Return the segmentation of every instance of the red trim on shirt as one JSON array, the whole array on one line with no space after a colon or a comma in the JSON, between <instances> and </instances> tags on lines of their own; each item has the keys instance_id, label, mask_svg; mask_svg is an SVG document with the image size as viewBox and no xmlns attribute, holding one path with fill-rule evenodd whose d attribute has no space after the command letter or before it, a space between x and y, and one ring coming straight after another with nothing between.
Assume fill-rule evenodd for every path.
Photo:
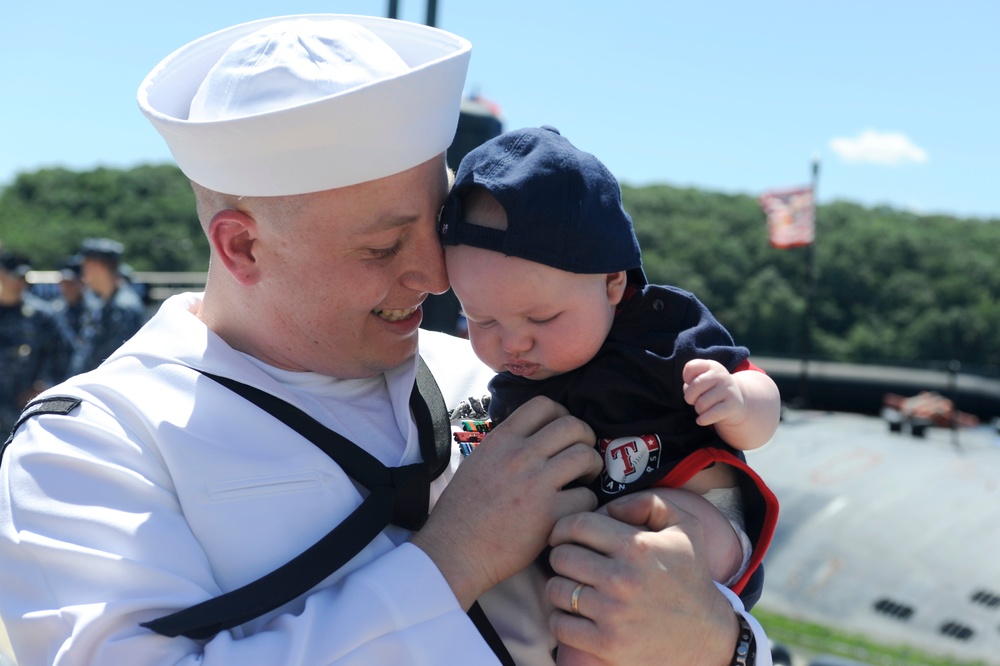
<instances>
[{"instance_id":1,"label":"red trim on shirt","mask_svg":"<svg viewBox=\"0 0 1000 666\"><path fill-rule=\"evenodd\" d=\"M749 370L761 372L765 374L767 373L761 368L752 363L748 358L738 365L734 372L737 372Z\"/></svg>"},{"instance_id":2,"label":"red trim on shirt","mask_svg":"<svg viewBox=\"0 0 1000 666\"><path fill-rule=\"evenodd\" d=\"M738 594L742 592L751 576L761 563L771 541L776 527L779 506L777 498L757 473L747 464L729 452L718 448L708 447L693 452L685 458L669 473L651 487L664 487L679 488L699 472L716 463L728 464L751 479L763 498L765 508L761 533L753 548L750 561L746 570L739 580L732 585L731 589Z\"/></svg>"}]
</instances>

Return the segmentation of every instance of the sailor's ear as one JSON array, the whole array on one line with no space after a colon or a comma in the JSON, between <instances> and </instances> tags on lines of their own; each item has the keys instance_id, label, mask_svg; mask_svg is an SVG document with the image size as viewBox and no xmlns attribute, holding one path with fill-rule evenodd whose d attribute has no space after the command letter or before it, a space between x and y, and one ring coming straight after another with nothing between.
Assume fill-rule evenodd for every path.
<instances>
[{"instance_id":1,"label":"sailor's ear","mask_svg":"<svg viewBox=\"0 0 1000 666\"><path fill-rule=\"evenodd\" d=\"M217 257L238 283L247 286L256 283L260 277L259 266L254 255L254 244L257 238L258 225L254 218L243 212L232 209L225 209L215 214L209 224L208 238Z\"/></svg>"}]
</instances>

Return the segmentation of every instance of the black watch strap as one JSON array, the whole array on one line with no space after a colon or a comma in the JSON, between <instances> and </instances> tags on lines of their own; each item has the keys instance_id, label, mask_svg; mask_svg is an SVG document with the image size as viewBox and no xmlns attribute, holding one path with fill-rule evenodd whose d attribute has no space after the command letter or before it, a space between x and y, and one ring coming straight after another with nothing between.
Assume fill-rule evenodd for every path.
<instances>
[{"instance_id":1,"label":"black watch strap","mask_svg":"<svg viewBox=\"0 0 1000 666\"><path fill-rule=\"evenodd\" d=\"M737 642L732 661L730 666L753 666L756 662L756 643L754 633L746 617L740 613L736 613L737 619L739 623L740 634Z\"/></svg>"}]
</instances>

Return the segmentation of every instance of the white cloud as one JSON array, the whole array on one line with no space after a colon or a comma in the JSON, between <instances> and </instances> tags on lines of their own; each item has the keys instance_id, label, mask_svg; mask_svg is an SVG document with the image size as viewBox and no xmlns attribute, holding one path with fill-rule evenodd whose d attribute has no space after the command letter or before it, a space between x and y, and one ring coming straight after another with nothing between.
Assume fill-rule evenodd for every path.
<instances>
[{"instance_id":1,"label":"white cloud","mask_svg":"<svg viewBox=\"0 0 1000 666\"><path fill-rule=\"evenodd\" d=\"M906 163L924 163L928 161L928 153L904 134L899 132L883 132L867 129L855 137L836 137L830 140L830 148L839 156L847 162L868 163L893 166Z\"/></svg>"}]
</instances>

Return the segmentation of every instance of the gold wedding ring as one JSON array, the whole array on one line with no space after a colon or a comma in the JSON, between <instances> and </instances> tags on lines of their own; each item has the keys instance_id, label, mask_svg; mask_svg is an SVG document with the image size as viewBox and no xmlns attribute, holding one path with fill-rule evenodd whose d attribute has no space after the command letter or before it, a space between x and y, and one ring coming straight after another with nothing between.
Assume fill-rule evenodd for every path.
<instances>
[{"instance_id":1,"label":"gold wedding ring","mask_svg":"<svg viewBox=\"0 0 1000 666\"><path fill-rule=\"evenodd\" d=\"M571 610L574 615L581 615L579 608L579 596L582 590L586 585L583 583L579 583L574 589L571 596Z\"/></svg>"}]
</instances>

